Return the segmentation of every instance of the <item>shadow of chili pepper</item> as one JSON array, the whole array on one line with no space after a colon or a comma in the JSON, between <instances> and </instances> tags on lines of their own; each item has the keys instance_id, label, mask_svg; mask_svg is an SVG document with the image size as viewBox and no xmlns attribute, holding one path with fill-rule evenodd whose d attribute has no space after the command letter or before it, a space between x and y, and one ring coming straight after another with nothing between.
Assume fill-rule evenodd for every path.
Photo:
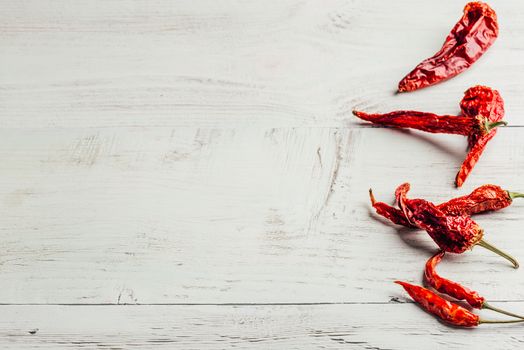
<instances>
[{"instance_id":1,"label":"shadow of chili pepper","mask_svg":"<svg viewBox=\"0 0 524 350\"><path fill-rule=\"evenodd\" d=\"M419 140L430 145L439 151L447 154L454 158L457 162L458 167L462 164L464 157L463 150L457 149L449 146L446 140L438 141L434 138L428 136L428 135L421 132L414 132L411 130L399 129L391 128L390 131L405 135L409 135L410 138ZM467 143L464 143L464 149L468 148L467 147Z\"/></svg>"},{"instance_id":2,"label":"shadow of chili pepper","mask_svg":"<svg viewBox=\"0 0 524 350\"><path fill-rule=\"evenodd\" d=\"M367 207L368 209L368 216L373 219L377 221L387 225L393 228L397 231L396 236L407 245L416 249L428 252L430 257L435 251L435 247L431 240L427 239L427 235L425 235L423 230L414 228L403 227L396 225L376 214L372 208Z\"/></svg>"},{"instance_id":3,"label":"shadow of chili pepper","mask_svg":"<svg viewBox=\"0 0 524 350\"><path fill-rule=\"evenodd\" d=\"M435 246L431 239L427 239L427 236L423 230L416 230L409 228L402 227L397 229L397 236L407 245L418 250L423 251L431 255L435 250Z\"/></svg>"}]
</instances>

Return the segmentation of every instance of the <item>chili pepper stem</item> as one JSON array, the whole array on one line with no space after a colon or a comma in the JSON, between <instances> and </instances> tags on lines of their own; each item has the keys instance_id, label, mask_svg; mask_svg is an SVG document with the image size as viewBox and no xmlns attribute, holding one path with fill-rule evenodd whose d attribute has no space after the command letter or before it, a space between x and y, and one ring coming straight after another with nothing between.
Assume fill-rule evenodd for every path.
<instances>
[{"instance_id":1,"label":"chili pepper stem","mask_svg":"<svg viewBox=\"0 0 524 350\"><path fill-rule=\"evenodd\" d=\"M524 193L514 192L509 192L508 190L508 193L511 199L520 198L524 198Z\"/></svg>"},{"instance_id":2,"label":"chili pepper stem","mask_svg":"<svg viewBox=\"0 0 524 350\"><path fill-rule=\"evenodd\" d=\"M487 309L504 314L510 316L522 319L524 319L524 316L519 315L503 310L492 306L486 302L484 302L482 306L483 309Z\"/></svg>"},{"instance_id":3,"label":"chili pepper stem","mask_svg":"<svg viewBox=\"0 0 524 350\"><path fill-rule=\"evenodd\" d=\"M369 194L372 205L374 205L376 202L376 200L374 196L371 187L369 190Z\"/></svg>"},{"instance_id":4,"label":"chili pepper stem","mask_svg":"<svg viewBox=\"0 0 524 350\"><path fill-rule=\"evenodd\" d=\"M490 121L486 118L484 122L484 126L486 131L486 133L488 133L493 129L499 126L506 126L508 123L506 121L488 122Z\"/></svg>"},{"instance_id":5,"label":"chili pepper stem","mask_svg":"<svg viewBox=\"0 0 524 350\"><path fill-rule=\"evenodd\" d=\"M508 254L504 252L487 242L483 239L480 239L476 244L497 254L506 259L512 263L515 269L519 268L519 264L517 260Z\"/></svg>"},{"instance_id":6,"label":"chili pepper stem","mask_svg":"<svg viewBox=\"0 0 524 350\"><path fill-rule=\"evenodd\" d=\"M496 320L489 320L479 319L479 324L501 324L516 323L520 323L524 322L524 319L520 320L500 320L502 321Z\"/></svg>"}]
</instances>

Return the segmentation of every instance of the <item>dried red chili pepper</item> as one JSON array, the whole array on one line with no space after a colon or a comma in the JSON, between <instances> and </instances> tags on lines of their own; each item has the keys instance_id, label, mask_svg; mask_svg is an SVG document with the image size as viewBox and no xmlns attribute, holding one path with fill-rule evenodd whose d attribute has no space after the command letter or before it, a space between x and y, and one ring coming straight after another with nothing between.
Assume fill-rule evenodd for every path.
<instances>
[{"instance_id":1,"label":"dried red chili pepper","mask_svg":"<svg viewBox=\"0 0 524 350\"><path fill-rule=\"evenodd\" d=\"M455 198L440 204L437 207L448 215L472 215L488 211L496 211L507 207L511 205L514 198L524 198L524 194L516 192L512 192L505 190L500 187L495 185L487 184L477 188L467 195Z\"/></svg>"},{"instance_id":2,"label":"dried red chili pepper","mask_svg":"<svg viewBox=\"0 0 524 350\"><path fill-rule=\"evenodd\" d=\"M479 138L474 146L470 150L467 155L459 171L456 176L455 181L456 187L461 187L471 172L478 161L484 150L487 144L496 134L497 130L493 130L489 133Z\"/></svg>"},{"instance_id":3,"label":"dried red chili pepper","mask_svg":"<svg viewBox=\"0 0 524 350\"><path fill-rule=\"evenodd\" d=\"M369 191L370 198L372 205L375 209L378 214L388 219L394 223L398 225L409 227L416 227L411 225L404 215L402 211L387 204L382 202L377 202L375 198L371 189Z\"/></svg>"},{"instance_id":4,"label":"dried red chili pepper","mask_svg":"<svg viewBox=\"0 0 524 350\"><path fill-rule=\"evenodd\" d=\"M462 112L461 116L439 115L431 113L412 111L396 111L384 114L370 114L356 110L352 113L359 118L380 125L401 128L409 128L434 133L442 133L463 135L468 137L469 152L460 169L455 179L455 183L458 188L463 184L477 162L488 143L496 134L496 127L508 124L501 120L504 116L504 103L498 91L484 86L475 86L466 90L460 105Z\"/></svg>"},{"instance_id":5,"label":"dried red chili pepper","mask_svg":"<svg viewBox=\"0 0 524 350\"><path fill-rule=\"evenodd\" d=\"M487 118L492 125L503 124L502 120L505 113L504 106L504 102L498 91L484 86L476 86L467 90L460 104L462 115L474 118L481 115ZM498 130L494 129L485 134L477 133L471 133L468 137L469 152L460 169L456 176L455 183L457 187L461 187L477 162L484 150L487 144L496 134Z\"/></svg>"},{"instance_id":6,"label":"dried red chili pepper","mask_svg":"<svg viewBox=\"0 0 524 350\"><path fill-rule=\"evenodd\" d=\"M399 82L398 89L399 92L405 92L412 91L432 85L453 77L464 71L480 58L487 49L491 46L498 36L498 25L496 13L489 5L481 2L470 2L465 6L463 16L453 28L445 40L444 44L440 50L433 56L423 61Z\"/></svg>"},{"instance_id":7,"label":"dried red chili pepper","mask_svg":"<svg viewBox=\"0 0 524 350\"><path fill-rule=\"evenodd\" d=\"M524 322L524 320L512 320L502 321L486 320L482 319L477 315L462 307L446 300L435 293L425 288L400 281L394 281L403 287L415 302L428 312L438 317L445 322L454 326L467 327L474 327L484 323L517 323Z\"/></svg>"},{"instance_id":8,"label":"dried red chili pepper","mask_svg":"<svg viewBox=\"0 0 524 350\"><path fill-rule=\"evenodd\" d=\"M524 198L524 194L516 192L512 192L505 190L498 186L487 184L477 188L468 195L458 197L437 205L437 208L446 214L455 216L462 215L472 215L488 211L494 211L502 209L512 204L513 199L518 198ZM382 202L377 202L373 194L371 188L369 192L371 203L378 214L388 219L396 224L408 227L414 227L407 220L401 210Z\"/></svg>"},{"instance_id":9,"label":"dried red chili pepper","mask_svg":"<svg viewBox=\"0 0 524 350\"><path fill-rule=\"evenodd\" d=\"M396 111L384 114L370 114L356 110L352 113L359 118L373 123L379 125L401 128L409 128L434 133L456 134L471 137L475 135L486 135L495 128L501 125L506 125L506 121L490 122L487 117L480 116L472 118L467 116L435 115L437 114L415 111Z\"/></svg>"},{"instance_id":10,"label":"dried red chili pepper","mask_svg":"<svg viewBox=\"0 0 524 350\"><path fill-rule=\"evenodd\" d=\"M432 203L422 199L408 199L406 195L410 187L408 182L398 187L396 193L397 203L410 223L426 231L435 242L443 251L455 253L462 253L473 248L477 244L503 257L512 263L514 268L518 268L520 264L514 258L495 247L483 239L484 232L478 224L466 215L455 216L447 215Z\"/></svg>"},{"instance_id":11,"label":"dried red chili pepper","mask_svg":"<svg viewBox=\"0 0 524 350\"><path fill-rule=\"evenodd\" d=\"M439 251L426 262L424 276L425 284L433 288L439 292L450 296L458 300L465 300L471 307L479 309L489 309L506 315L524 319L524 317L492 306L486 302L485 298L481 296L475 291L473 291L466 287L460 284L441 277L436 271L436 265L440 263L445 254L443 251Z\"/></svg>"},{"instance_id":12,"label":"dried red chili pepper","mask_svg":"<svg viewBox=\"0 0 524 350\"><path fill-rule=\"evenodd\" d=\"M504 117L505 113L504 106L504 102L499 92L498 91L485 86L477 85L466 90L460 104L462 115L474 118L479 115L485 116L491 122L500 122ZM470 135L473 136L468 139L468 143L470 148L474 146L479 135Z\"/></svg>"}]
</instances>

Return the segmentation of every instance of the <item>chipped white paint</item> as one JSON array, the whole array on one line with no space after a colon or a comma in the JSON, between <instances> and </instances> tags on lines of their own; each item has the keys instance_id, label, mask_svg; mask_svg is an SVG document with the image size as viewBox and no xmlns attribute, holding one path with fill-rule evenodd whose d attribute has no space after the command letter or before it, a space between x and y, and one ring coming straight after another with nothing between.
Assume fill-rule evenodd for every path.
<instances>
[{"instance_id":1,"label":"chipped white paint","mask_svg":"<svg viewBox=\"0 0 524 350\"><path fill-rule=\"evenodd\" d=\"M387 225L370 210L366 191L372 186L378 198L391 202L393 189L404 180L413 183L413 193L439 202L490 181L515 191L524 191L524 130L517 127L501 129L462 190L454 190L451 182L466 153L464 138L372 128L351 117L353 107L374 111L413 107L443 113L456 113L463 90L479 82L499 89L506 100L508 122L522 127L523 97L524 2L491 0L501 19L502 34L496 44L471 70L442 85L411 94L392 95L397 81L421 59L435 51L460 13L464 1L421 2L417 1L208 1L101 1L79 2L37 0L0 2L0 240L0 304L0 343L2 348L148 347L183 348L295 348L418 349L420 343L451 348L474 347L518 349L523 340L519 327L485 327L472 333L443 326L410 304L395 304L404 294L392 281L399 278L419 282L424 261L436 248L424 233ZM492 301L517 311L524 308L524 271L511 269L501 258L479 248L445 262L439 271L476 289ZM516 202L510 209L478 217L490 241L524 261L524 237L521 231L524 202Z\"/></svg>"}]
</instances>

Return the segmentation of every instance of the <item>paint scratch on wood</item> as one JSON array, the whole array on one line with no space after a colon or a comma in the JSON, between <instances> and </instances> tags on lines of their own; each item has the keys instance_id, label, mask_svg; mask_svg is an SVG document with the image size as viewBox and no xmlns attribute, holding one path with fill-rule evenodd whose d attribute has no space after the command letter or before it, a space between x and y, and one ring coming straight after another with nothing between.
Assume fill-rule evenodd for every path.
<instances>
[{"instance_id":1,"label":"paint scratch on wood","mask_svg":"<svg viewBox=\"0 0 524 350\"><path fill-rule=\"evenodd\" d=\"M335 157L335 161L332 172L331 178L326 197L324 201L324 207L327 206L331 197L334 192L334 188L337 180L340 168L342 157L342 137L335 131L336 142Z\"/></svg>"},{"instance_id":2,"label":"paint scratch on wood","mask_svg":"<svg viewBox=\"0 0 524 350\"><path fill-rule=\"evenodd\" d=\"M97 134L96 134L80 138L76 143L73 148L70 154L70 162L79 165L84 165L89 167L93 165L96 161L100 153L101 149L101 145L100 140Z\"/></svg>"}]
</instances>

